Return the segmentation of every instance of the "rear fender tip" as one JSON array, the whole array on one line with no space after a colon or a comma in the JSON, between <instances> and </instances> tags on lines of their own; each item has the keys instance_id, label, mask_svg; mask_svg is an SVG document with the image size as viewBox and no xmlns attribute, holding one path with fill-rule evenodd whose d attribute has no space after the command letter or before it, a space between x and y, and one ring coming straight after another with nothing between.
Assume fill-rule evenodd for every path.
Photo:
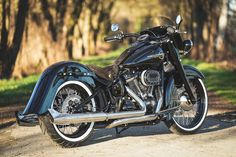
<instances>
[{"instance_id":1,"label":"rear fender tip","mask_svg":"<svg viewBox=\"0 0 236 157\"><path fill-rule=\"evenodd\" d=\"M25 126L29 127L38 125L39 124L38 120L38 116L37 114L33 114L23 115L22 112L16 111L15 113L16 121L19 126Z\"/></svg>"}]
</instances>

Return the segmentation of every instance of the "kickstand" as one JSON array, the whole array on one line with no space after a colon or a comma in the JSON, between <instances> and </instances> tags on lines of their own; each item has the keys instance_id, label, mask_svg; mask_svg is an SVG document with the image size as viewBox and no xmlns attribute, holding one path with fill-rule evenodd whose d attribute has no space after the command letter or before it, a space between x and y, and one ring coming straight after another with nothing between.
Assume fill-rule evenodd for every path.
<instances>
[{"instance_id":1,"label":"kickstand","mask_svg":"<svg viewBox=\"0 0 236 157\"><path fill-rule=\"evenodd\" d=\"M119 131L118 127L114 128L116 129L116 134L118 135L122 134L120 133L126 130L130 128L128 127L124 127Z\"/></svg>"}]
</instances>

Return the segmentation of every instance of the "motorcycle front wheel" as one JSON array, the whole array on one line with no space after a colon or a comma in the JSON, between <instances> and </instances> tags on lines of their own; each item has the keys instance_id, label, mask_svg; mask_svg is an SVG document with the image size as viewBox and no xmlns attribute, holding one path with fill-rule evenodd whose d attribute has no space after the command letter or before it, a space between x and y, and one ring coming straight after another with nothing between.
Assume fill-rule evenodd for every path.
<instances>
[{"instance_id":1,"label":"motorcycle front wheel","mask_svg":"<svg viewBox=\"0 0 236 157\"><path fill-rule=\"evenodd\" d=\"M58 88L57 93L51 106L53 109L61 113L65 113L69 114L76 113L83 113L94 112L96 111L96 107L95 100L93 99L87 104L84 106L77 106L78 105L84 101L88 96L92 95L92 92L89 87L85 84L81 82L75 81L67 81ZM80 145L89 137L93 130L94 124L94 122L88 123L84 123L65 125L58 125L51 123L49 115L47 115L39 117L39 121L40 127L42 131L44 134L48 134L51 139L55 142L63 147L76 147ZM76 109L75 108L76 105Z\"/></svg>"},{"instance_id":2,"label":"motorcycle front wheel","mask_svg":"<svg viewBox=\"0 0 236 157\"><path fill-rule=\"evenodd\" d=\"M193 104L191 109L186 110L180 107L181 108L173 113L171 120L169 120L165 122L167 126L173 133L180 134L190 134L194 133L200 128L204 121L206 117L208 110L208 99L206 87L205 88L203 81L200 79L195 79L189 79L190 86L197 101L195 104ZM175 87L175 92L172 92L172 97L173 101L172 102L172 106L176 106L174 104L176 99L180 99L180 98L184 92L183 92Z\"/></svg>"}]
</instances>

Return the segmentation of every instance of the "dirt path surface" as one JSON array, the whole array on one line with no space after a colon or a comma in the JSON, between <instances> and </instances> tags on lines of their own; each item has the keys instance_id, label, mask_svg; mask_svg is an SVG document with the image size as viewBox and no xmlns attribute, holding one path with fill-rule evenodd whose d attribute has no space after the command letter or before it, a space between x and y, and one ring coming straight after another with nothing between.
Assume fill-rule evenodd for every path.
<instances>
[{"instance_id":1,"label":"dirt path surface","mask_svg":"<svg viewBox=\"0 0 236 157\"><path fill-rule=\"evenodd\" d=\"M131 128L117 136L115 133L115 129L106 129L96 130L95 132L83 146L75 148L62 148L52 143L50 139L42 134L39 126L33 127L20 127L16 125L0 130L0 156L2 157L21 156L19 157L35 156L39 157L43 156L50 157L72 156L81 157L120 157L118 156L127 157L157 157L166 156L164 157L193 156L202 157L206 156L223 157L236 157L236 112L235 107L224 108L220 107L220 111L216 108L212 107L204 124L200 130L194 135L183 136L172 134L165 125L161 123L155 126L135 127ZM224 102L225 101L211 95L211 104ZM222 112L229 112L226 114L222 114Z\"/></svg>"}]
</instances>

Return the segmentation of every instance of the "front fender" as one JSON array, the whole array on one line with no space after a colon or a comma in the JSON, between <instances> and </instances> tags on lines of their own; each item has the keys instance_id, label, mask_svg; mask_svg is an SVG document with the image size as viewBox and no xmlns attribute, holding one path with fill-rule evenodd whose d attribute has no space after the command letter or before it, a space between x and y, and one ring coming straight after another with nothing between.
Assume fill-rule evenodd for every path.
<instances>
[{"instance_id":1,"label":"front fender","mask_svg":"<svg viewBox=\"0 0 236 157\"><path fill-rule=\"evenodd\" d=\"M58 87L67 81L77 81L84 82L90 86L90 87L95 88L96 86L95 81L96 75L90 70L85 66L81 64L74 62L68 61L66 62L59 62L55 64L52 65L46 69L40 77L35 87L28 103L25 109L22 114L23 115L30 115L34 114L39 115L45 114L48 110L53 102L53 99L57 91Z\"/></svg>"},{"instance_id":2,"label":"front fender","mask_svg":"<svg viewBox=\"0 0 236 157\"><path fill-rule=\"evenodd\" d=\"M172 76L168 78L166 82L167 82L165 88L165 95L164 93L165 99L163 100L165 100L164 104L165 108L168 108L170 103L171 103L171 93L175 83L174 82L174 76L173 78ZM186 65L183 66L186 76L189 78L197 78L204 79L205 77L201 72L192 66Z\"/></svg>"},{"instance_id":3,"label":"front fender","mask_svg":"<svg viewBox=\"0 0 236 157\"><path fill-rule=\"evenodd\" d=\"M187 77L190 78L197 78L204 79L205 77L199 70L192 66L188 65L183 65L184 70Z\"/></svg>"}]
</instances>

